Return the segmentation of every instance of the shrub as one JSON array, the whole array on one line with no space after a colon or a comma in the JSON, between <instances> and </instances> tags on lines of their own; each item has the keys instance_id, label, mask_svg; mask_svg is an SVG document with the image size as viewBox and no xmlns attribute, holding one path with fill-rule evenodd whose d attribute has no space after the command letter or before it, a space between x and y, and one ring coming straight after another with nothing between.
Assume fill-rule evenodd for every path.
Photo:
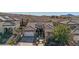
<instances>
[{"instance_id":1,"label":"shrub","mask_svg":"<svg viewBox=\"0 0 79 59\"><path fill-rule=\"evenodd\" d=\"M10 45L15 45L16 44L16 40L12 39L9 39L7 43Z\"/></svg>"},{"instance_id":2,"label":"shrub","mask_svg":"<svg viewBox=\"0 0 79 59\"><path fill-rule=\"evenodd\" d=\"M68 41L70 40L71 34L71 29L66 25L60 24L56 26L53 30L53 35L55 39L59 44L60 45L68 45Z\"/></svg>"}]
</instances>

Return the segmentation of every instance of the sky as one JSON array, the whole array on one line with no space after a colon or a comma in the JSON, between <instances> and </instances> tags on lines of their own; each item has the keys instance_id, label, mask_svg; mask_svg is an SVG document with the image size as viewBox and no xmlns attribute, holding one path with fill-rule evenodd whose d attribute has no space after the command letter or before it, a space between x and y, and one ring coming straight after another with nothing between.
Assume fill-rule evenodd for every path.
<instances>
[{"instance_id":1,"label":"sky","mask_svg":"<svg viewBox=\"0 0 79 59\"><path fill-rule=\"evenodd\" d=\"M64 15L68 14L79 15L79 12L14 12L15 14L19 14L32 15L40 16L44 15L49 16L56 15L60 16L58 15Z\"/></svg>"}]
</instances>

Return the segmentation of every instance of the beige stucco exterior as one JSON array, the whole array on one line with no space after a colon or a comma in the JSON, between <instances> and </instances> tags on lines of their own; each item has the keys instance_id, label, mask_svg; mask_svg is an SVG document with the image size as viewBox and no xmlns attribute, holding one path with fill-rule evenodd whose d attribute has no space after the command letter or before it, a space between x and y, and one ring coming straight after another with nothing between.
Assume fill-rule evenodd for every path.
<instances>
[{"instance_id":1,"label":"beige stucco exterior","mask_svg":"<svg viewBox=\"0 0 79 59\"><path fill-rule=\"evenodd\" d=\"M2 26L4 22L0 22L0 33L3 33L3 26Z\"/></svg>"}]
</instances>

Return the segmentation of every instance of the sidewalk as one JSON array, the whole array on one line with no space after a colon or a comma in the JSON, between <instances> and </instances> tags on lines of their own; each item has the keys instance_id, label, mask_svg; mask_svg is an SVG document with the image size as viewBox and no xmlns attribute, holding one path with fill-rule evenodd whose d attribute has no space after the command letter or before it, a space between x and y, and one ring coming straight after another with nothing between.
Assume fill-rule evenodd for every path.
<instances>
[{"instance_id":1,"label":"sidewalk","mask_svg":"<svg viewBox=\"0 0 79 59\"><path fill-rule=\"evenodd\" d=\"M28 43L24 42L20 42L16 45L19 46L33 46L33 43Z\"/></svg>"}]
</instances>

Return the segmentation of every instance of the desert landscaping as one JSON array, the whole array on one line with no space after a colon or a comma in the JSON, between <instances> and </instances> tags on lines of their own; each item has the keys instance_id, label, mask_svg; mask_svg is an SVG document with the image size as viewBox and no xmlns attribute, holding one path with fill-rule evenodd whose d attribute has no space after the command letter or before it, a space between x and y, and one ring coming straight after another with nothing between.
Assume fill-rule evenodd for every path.
<instances>
[{"instance_id":1,"label":"desert landscaping","mask_svg":"<svg viewBox=\"0 0 79 59\"><path fill-rule=\"evenodd\" d=\"M78 46L79 44L79 16L75 16L71 14L66 15L54 16L44 16L46 15L41 16L29 15L18 14L4 13L0 13L0 45L4 45L19 46Z\"/></svg>"}]
</instances>

